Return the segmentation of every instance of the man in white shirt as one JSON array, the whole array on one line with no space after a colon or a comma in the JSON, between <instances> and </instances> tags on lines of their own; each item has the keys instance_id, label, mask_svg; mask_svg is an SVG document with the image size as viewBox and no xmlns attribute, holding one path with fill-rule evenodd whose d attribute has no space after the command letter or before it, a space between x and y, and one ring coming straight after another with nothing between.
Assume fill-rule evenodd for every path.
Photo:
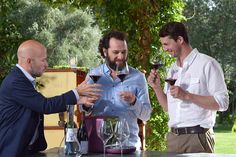
<instances>
[{"instance_id":1,"label":"man in white shirt","mask_svg":"<svg viewBox=\"0 0 236 157\"><path fill-rule=\"evenodd\" d=\"M160 104L167 113L168 111L169 119L168 126L170 127L170 131L167 136L167 146L168 152L179 153L214 152L214 138L213 127L215 123L216 113L218 111L224 111L228 109L229 99L223 73L219 63L213 58L204 54L199 53L197 49L193 49L189 43L186 29L183 23L177 22L171 22L163 26L159 33L161 43L165 51L167 51L171 56L176 58L176 62L168 69L167 77L177 81L172 85L165 83L164 92L162 89L160 82L160 76L157 70L152 70L148 78L148 82L155 92L158 100Z\"/></svg>"}]
</instances>

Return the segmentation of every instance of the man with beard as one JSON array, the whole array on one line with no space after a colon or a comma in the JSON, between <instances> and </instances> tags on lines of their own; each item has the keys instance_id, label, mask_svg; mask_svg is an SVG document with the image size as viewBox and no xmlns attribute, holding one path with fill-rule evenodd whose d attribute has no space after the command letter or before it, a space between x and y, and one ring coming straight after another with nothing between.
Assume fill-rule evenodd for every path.
<instances>
[{"instance_id":1,"label":"man with beard","mask_svg":"<svg viewBox=\"0 0 236 157\"><path fill-rule=\"evenodd\" d=\"M130 130L130 136L128 142L128 146L135 146L137 150L140 150L141 144L140 139L138 135L139 129L137 122L138 119L145 121L149 120L151 111L151 107L149 98L147 82L146 83L145 75L139 71L129 66L127 67L128 73L122 81L119 77L118 79L116 72L116 69L122 69L126 67L128 58L128 53L127 40L125 34L121 32L117 31L112 31L107 34L101 39L98 47L102 57L106 60L105 64L103 64L90 71L88 75L93 74L101 75L100 79L96 83L101 84L102 88L102 95L99 100L95 103L93 107L88 109L92 115L117 116L126 120L128 123ZM92 79L88 83L94 83Z\"/></svg>"}]
</instances>

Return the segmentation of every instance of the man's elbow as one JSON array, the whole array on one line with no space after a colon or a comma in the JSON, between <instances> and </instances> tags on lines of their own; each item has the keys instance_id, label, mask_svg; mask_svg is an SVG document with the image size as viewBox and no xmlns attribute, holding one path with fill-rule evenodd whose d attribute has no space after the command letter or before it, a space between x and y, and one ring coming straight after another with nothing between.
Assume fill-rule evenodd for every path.
<instances>
[{"instance_id":1,"label":"man's elbow","mask_svg":"<svg viewBox=\"0 0 236 157\"><path fill-rule=\"evenodd\" d=\"M229 107L229 99L226 99L222 102L224 103L218 104L219 106L219 111L223 111L222 112L227 110Z\"/></svg>"},{"instance_id":2,"label":"man's elbow","mask_svg":"<svg viewBox=\"0 0 236 157\"><path fill-rule=\"evenodd\" d=\"M229 106L229 98L228 94L223 94L225 95L217 96L214 97L218 107L218 111L221 111L222 112L227 110Z\"/></svg>"}]
</instances>

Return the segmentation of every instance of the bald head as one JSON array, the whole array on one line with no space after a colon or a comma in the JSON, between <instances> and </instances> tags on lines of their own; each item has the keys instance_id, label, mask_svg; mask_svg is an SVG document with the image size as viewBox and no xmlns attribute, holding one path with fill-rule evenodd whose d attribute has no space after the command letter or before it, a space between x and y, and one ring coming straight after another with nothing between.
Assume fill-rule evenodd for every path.
<instances>
[{"instance_id":1,"label":"bald head","mask_svg":"<svg viewBox=\"0 0 236 157\"><path fill-rule=\"evenodd\" d=\"M47 52L46 47L39 42L34 40L28 40L24 42L19 46L17 53L18 60L18 64L21 66L34 77L37 77L42 75L42 74L46 69L48 65L47 62Z\"/></svg>"},{"instance_id":2,"label":"bald head","mask_svg":"<svg viewBox=\"0 0 236 157\"><path fill-rule=\"evenodd\" d=\"M17 53L18 61L20 62L22 59L27 58L31 58L37 56L40 52L41 51L46 51L45 45L44 47L40 42L33 40L28 40L24 42L19 46Z\"/></svg>"}]
</instances>

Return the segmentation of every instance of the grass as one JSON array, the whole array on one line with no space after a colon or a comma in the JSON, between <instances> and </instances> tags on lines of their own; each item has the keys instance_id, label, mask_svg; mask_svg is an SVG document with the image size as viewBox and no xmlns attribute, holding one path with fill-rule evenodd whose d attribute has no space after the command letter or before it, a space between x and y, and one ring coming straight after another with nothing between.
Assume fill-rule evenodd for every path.
<instances>
[{"instance_id":1,"label":"grass","mask_svg":"<svg viewBox=\"0 0 236 157\"><path fill-rule=\"evenodd\" d=\"M236 132L232 132L231 130L232 126L218 126L218 127L214 129L215 135L215 143L216 141L215 148L215 152L221 154L236 154Z\"/></svg>"}]
</instances>

